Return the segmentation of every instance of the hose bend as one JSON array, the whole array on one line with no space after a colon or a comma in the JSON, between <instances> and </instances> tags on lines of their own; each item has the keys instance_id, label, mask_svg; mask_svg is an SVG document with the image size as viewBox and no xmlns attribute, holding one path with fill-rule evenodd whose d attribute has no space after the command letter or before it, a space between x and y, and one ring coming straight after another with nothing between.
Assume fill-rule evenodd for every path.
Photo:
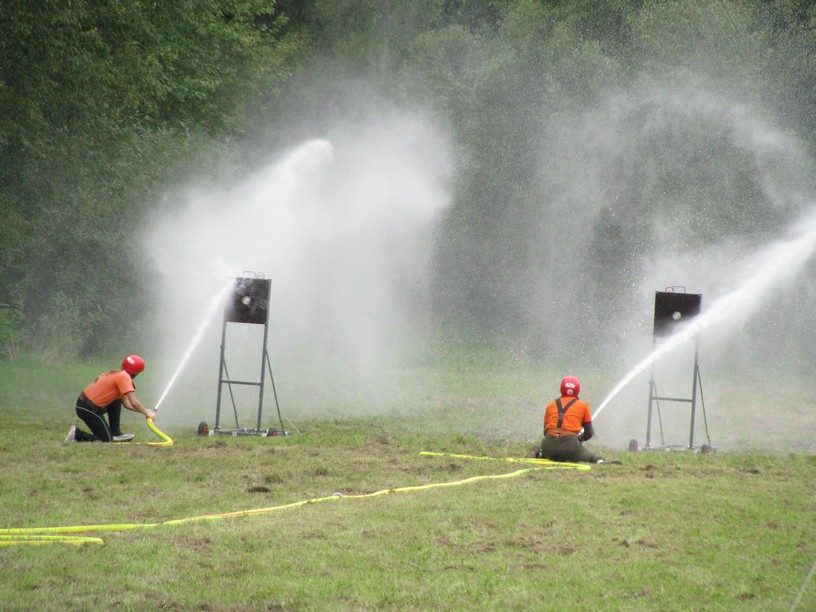
<instances>
[{"instance_id":1,"label":"hose bend","mask_svg":"<svg viewBox=\"0 0 816 612\"><path fill-rule=\"evenodd\" d=\"M172 446L174 443L172 439L163 432L157 428L152 418L148 417L146 419L148 427L163 441L159 442L149 442L145 444L155 446Z\"/></svg>"}]
</instances>

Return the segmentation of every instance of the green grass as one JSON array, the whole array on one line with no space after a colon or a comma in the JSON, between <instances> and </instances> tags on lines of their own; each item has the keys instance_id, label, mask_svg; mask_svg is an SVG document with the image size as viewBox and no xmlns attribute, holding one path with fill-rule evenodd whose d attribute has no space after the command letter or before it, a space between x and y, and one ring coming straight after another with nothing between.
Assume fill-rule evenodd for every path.
<instances>
[{"instance_id":1,"label":"green grass","mask_svg":"<svg viewBox=\"0 0 816 612\"><path fill-rule=\"evenodd\" d=\"M504 457L524 455L534 436L499 435L478 416L502 396L521 410L535 384L502 384L501 372L432 373L429 378L447 380L427 397L421 417L400 414L294 420L298 434L281 438L213 436L199 439L191 425L167 427L175 446L61 444L72 418L65 411L75 395L74 383L101 368L79 364L50 376L40 365L0 364L0 467L0 528L133 523L150 524L208 514L267 508L341 493L347 497L249 516L198 521L118 532L99 532L105 546L59 544L0 547L0 609L191 609L214 610L299 609L350 609L789 610L802 592L797 610L816 609L816 579L806 580L816 556L816 456L805 453L630 453L608 449L604 454L625 464L593 467L591 471L541 470L517 477L357 499L348 497L392 488L457 481L477 475L506 474L526 466L515 463L421 456L423 450ZM125 418L140 442L157 439L129 413ZM454 422L459 416L472 421L457 433ZM484 386L467 384L471 375Z\"/></svg>"}]
</instances>

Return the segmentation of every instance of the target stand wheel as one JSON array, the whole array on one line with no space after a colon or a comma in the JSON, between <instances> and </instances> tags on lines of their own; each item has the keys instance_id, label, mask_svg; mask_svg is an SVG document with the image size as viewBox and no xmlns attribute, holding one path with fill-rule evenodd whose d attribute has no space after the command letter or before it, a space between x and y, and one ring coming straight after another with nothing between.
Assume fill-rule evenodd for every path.
<instances>
[{"instance_id":1,"label":"target stand wheel","mask_svg":"<svg viewBox=\"0 0 816 612\"><path fill-rule=\"evenodd\" d=\"M631 439L629 443L628 451L632 452L638 452L639 450L639 445L637 439Z\"/></svg>"},{"instance_id":2,"label":"target stand wheel","mask_svg":"<svg viewBox=\"0 0 816 612\"><path fill-rule=\"evenodd\" d=\"M700 449L700 453L704 455L708 455L713 453L714 452L712 447L711 446L707 444L703 444Z\"/></svg>"},{"instance_id":3,"label":"target stand wheel","mask_svg":"<svg viewBox=\"0 0 816 612\"><path fill-rule=\"evenodd\" d=\"M198 435L203 437L207 437L209 434L209 428L207 423L203 421L199 423L198 428Z\"/></svg>"}]
</instances>

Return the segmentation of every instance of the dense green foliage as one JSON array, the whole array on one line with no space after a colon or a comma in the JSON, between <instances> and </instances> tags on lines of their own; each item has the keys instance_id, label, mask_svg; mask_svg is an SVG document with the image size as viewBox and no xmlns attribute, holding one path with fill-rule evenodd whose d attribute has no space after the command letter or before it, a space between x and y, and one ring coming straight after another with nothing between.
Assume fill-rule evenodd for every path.
<instances>
[{"instance_id":1,"label":"dense green foliage","mask_svg":"<svg viewBox=\"0 0 816 612\"><path fill-rule=\"evenodd\" d=\"M144 276L137 234L162 188L187 168L245 131L247 116L266 103L296 44L282 32L287 21L264 2L193 0L169 3L117 2L4 2L0 10L0 110L0 204L3 222L0 228L0 300L19 309L18 330L29 335L25 343L46 349L56 358L99 350L117 328L138 319L146 303Z\"/></svg>"},{"instance_id":2,"label":"dense green foliage","mask_svg":"<svg viewBox=\"0 0 816 612\"><path fill-rule=\"evenodd\" d=\"M638 277L663 235L667 210L681 203L687 217L673 220L693 248L725 234L745 243L780 225L781 213L795 212L796 202L769 208L763 196L763 178L737 127L722 127L723 99L763 109L807 151L816 143L816 8L805 0L618 0L422 0L417 2L258 0L113 1L27 2L12 0L0 7L0 301L13 307L4 348L37 347L55 359L98 353L119 337L136 332L149 306L149 270L144 269L138 240L164 190L194 173L229 173L244 150L326 127L339 116L364 115L384 100L401 107L421 107L449 127L460 151L451 207L437 264L437 302L442 316L503 335L557 338L560 331L536 312L542 293L566 280L546 268L565 225L577 224L592 256L579 272L601 296L610 292L604 281L614 270L619 287ZM583 171L596 188L578 192L562 179ZM575 309L576 294L566 291L548 298L559 310ZM583 224L586 200L616 203ZM608 140L635 124L641 131L630 143ZM581 303L585 323L605 314ZM689 98L689 90L706 94L706 99ZM518 277L533 279L519 290ZM798 171L791 182L807 182ZM697 110L683 119L687 105Z\"/></svg>"}]
</instances>

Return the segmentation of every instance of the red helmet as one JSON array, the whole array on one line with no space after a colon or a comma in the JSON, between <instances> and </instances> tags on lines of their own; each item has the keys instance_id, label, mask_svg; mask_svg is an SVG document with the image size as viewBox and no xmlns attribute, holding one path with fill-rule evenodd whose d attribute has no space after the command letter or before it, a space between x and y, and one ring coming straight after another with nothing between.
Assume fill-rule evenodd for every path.
<instances>
[{"instance_id":1,"label":"red helmet","mask_svg":"<svg viewBox=\"0 0 816 612\"><path fill-rule=\"evenodd\" d=\"M576 377L572 376L568 376L563 378L561 382L560 388L562 396L571 396L578 397L580 390L580 381Z\"/></svg>"},{"instance_id":2,"label":"red helmet","mask_svg":"<svg viewBox=\"0 0 816 612\"><path fill-rule=\"evenodd\" d=\"M145 367L145 363L143 359L136 355L130 355L125 357L122 363L122 369L133 376L143 371Z\"/></svg>"}]
</instances>

